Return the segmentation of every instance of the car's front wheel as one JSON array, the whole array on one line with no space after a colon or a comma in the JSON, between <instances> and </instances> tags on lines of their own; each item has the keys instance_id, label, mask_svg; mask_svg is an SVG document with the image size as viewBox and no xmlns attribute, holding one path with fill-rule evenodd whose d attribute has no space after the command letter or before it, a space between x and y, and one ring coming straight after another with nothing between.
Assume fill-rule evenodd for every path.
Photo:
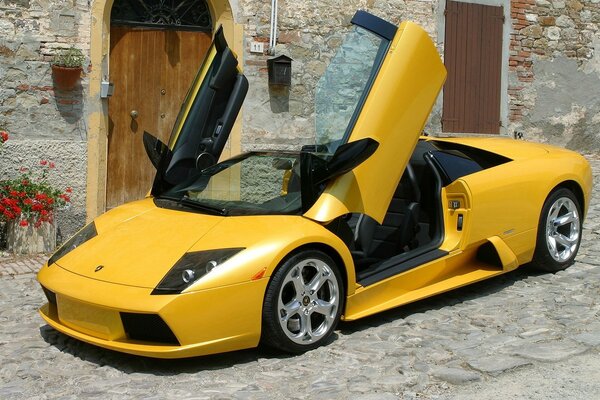
<instances>
[{"instance_id":1,"label":"car's front wheel","mask_svg":"<svg viewBox=\"0 0 600 400\"><path fill-rule=\"evenodd\" d=\"M536 246L532 266L538 269L551 272L563 270L573 263L580 246L582 225L580 204L572 192L565 188L560 188L549 195L545 202L541 213Z\"/></svg>"},{"instance_id":2,"label":"car's front wheel","mask_svg":"<svg viewBox=\"0 0 600 400\"><path fill-rule=\"evenodd\" d=\"M275 272L267 288L263 308L263 322L262 343L289 352L298 353L313 349L319 346L329 338L336 326L340 318L344 299L344 287L339 269L331 257L321 251L307 250L299 253L286 260Z\"/></svg>"}]
</instances>

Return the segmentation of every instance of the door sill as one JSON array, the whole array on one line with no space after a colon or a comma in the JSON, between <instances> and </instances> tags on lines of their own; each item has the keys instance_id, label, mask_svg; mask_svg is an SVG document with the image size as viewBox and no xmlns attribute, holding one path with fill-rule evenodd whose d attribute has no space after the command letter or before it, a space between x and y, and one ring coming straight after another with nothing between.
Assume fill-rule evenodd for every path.
<instances>
[{"instance_id":1,"label":"door sill","mask_svg":"<svg viewBox=\"0 0 600 400\"><path fill-rule=\"evenodd\" d=\"M364 287L368 286L393 276L400 274L427 263L443 257L449 254L448 251L442 250L438 248L434 248L412 254L408 253L393 257L389 259L376 264L357 274L357 283Z\"/></svg>"}]
</instances>

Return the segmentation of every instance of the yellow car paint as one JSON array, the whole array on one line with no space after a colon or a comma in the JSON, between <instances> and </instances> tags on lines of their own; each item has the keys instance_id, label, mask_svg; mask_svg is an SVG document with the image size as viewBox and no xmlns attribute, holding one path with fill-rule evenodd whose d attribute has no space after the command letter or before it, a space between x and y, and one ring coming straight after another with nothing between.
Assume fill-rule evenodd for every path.
<instances>
[{"instance_id":1,"label":"yellow car paint","mask_svg":"<svg viewBox=\"0 0 600 400\"><path fill-rule=\"evenodd\" d=\"M345 316L345 320L351 321L371 315L457 288L504 273L503 269L488 265L477 261L475 256L476 250L464 251L457 250L444 257L425 264L401 274L376 283L370 286L357 290L354 295L348 297Z\"/></svg>"},{"instance_id":2,"label":"yellow car paint","mask_svg":"<svg viewBox=\"0 0 600 400\"><path fill-rule=\"evenodd\" d=\"M377 151L361 165L329 183L324 192L304 215L217 216L158 207L151 197L113 209L94 221L98 235L50 265L44 265L37 276L40 284L57 297L42 307L39 312L46 322L60 332L95 345L132 354L163 358L189 357L255 347L261 338L263 302L271 277L288 257L305 248L319 249L327 253L341 269L346 289L342 319L351 321L510 271L532 260L542 206L551 191L562 184L581 192L583 215L589 204L592 182L591 168L584 158L570 151L508 139L486 138L437 138L433 140L470 146L502 155L512 161L459 178L440 190L440 211L443 222L443 234L437 247L444 255L416 267L365 286L358 282L350 247L326 227L329 221L351 212L365 213L381 222L445 77L445 69L433 44L422 29L411 23L403 23L398 30L350 137L351 141L369 137L380 142ZM150 295L158 283L185 253L225 248L244 248L178 294ZM127 337L120 313L156 314L160 316L179 341L179 345L136 341ZM500 262L485 262L477 254L484 246L492 246ZM226 179L225 185L241 185L238 176ZM287 194L289 181L284 181L283 191Z\"/></svg>"},{"instance_id":3,"label":"yellow car paint","mask_svg":"<svg viewBox=\"0 0 600 400\"><path fill-rule=\"evenodd\" d=\"M39 312L47 323L62 332L81 340L104 347L133 354L163 358L174 358L208 354L256 346L260 337L260 316L264 292L268 279L264 278L259 280L177 295L150 296L147 289L109 283L85 278L54 265L41 268L38 278L47 289L57 291L58 307L47 303ZM171 346L163 344L141 343L126 337L118 316L120 312L158 313L176 334L181 346ZM228 309L236 310L235 318L224 318L223 312ZM63 319L62 307L66 307L67 320ZM79 310L79 315L72 309Z\"/></svg>"},{"instance_id":4,"label":"yellow car paint","mask_svg":"<svg viewBox=\"0 0 600 400\"><path fill-rule=\"evenodd\" d=\"M209 49L201 67L193 82L191 88L187 94L182 108L175 123L174 129L169 141L169 147L172 151L183 127L183 125L189 113L193 103L212 63L217 53L214 43Z\"/></svg>"},{"instance_id":5,"label":"yellow car paint","mask_svg":"<svg viewBox=\"0 0 600 400\"><path fill-rule=\"evenodd\" d=\"M352 171L331 182L311 209L306 212L305 216L320 222L328 222L341 215L354 212L367 214L381 223L386 210L403 172L403 167L408 161L410 157L446 77L446 70L433 43L426 32L416 24L403 21L398 30L365 103L362 111L350 136L349 142L367 138L375 139L380 145L372 156ZM400 168L389 168L397 164Z\"/></svg>"},{"instance_id":6,"label":"yellow car paint","mask_svg":"<svg viewBox=\"0 0 600 400\"><path fill-rule=\"evenodd\" d=\"M98 236L81 245L76 252L71 252L56 262L61 268L78 275L96 280L152 290L184 253L211 249L241 247L245 249L225 262L188 288L186 292L209 289L219 286L233 285L248 281L262 269L267 268L264 276L269 277L283 258L302 246L317 244L334 250L344 264L352 264L352 258L350 252L339 238L322 226L300 216L273 215L226 217L158 208L150 197L111 210L97 219ZM348 271L346 284L350 293L354 291L355 271ZM114 212L119 223L115 224L108 222ZM98 265L104 266L100 271L95 271Z\"/></svg>"}]
</instances>

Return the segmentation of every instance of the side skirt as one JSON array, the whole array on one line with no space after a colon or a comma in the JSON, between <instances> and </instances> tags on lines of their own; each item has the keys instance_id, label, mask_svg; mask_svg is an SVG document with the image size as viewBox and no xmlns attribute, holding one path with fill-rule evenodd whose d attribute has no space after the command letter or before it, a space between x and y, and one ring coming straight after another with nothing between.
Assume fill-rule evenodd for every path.
<instances>
[{"instance_id":1,"label":"side skirt","mask_svg":"<svg viewBox=\"0 0 600 400\"><path fill-rule=\"evenodd\" d=\"M348 297L343 320L351 321L435 295L508 272L506 271L477 258L477 247L466 251L456 251L399 274L358 289L353 295Z\"/></svg>"},{"instance_id":2,"label":"side skirt","mask_svg":"<svg viewBox=\"0 0 600 400\"><path fill-rule=\"evenodd\" d=\"M398 256L380 263L380 264L365 271L358 273L358 284L366 287L390 277L394 276L435 260L450 254L446 251L436 248L408 259L403 260Z\"/></svg>"}]
</instances>

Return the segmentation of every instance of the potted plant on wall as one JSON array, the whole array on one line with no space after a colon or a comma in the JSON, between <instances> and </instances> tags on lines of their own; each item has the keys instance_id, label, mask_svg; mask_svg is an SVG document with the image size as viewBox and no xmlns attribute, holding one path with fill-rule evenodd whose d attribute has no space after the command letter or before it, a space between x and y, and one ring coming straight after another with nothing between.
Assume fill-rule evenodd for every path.
<instances>
[{"instance_id":1,"label":"potted plant on wall","mask_svg":"<svg viewBox=\"0 0 600 400\"><path fill-rule=\"evenodd\" d=\"M55 87L62 90L72 90L77 84L81 76L82 71L85 58L81 50L74 47L60 49L54 56L51 65L54 83Z\"/></svg>"},{"instance_id":2,"label":"potted plant on wall","mask_svg":"<svg viewBox=\"0 0 600 400\"><path fill-rule=\"evenodd\" d=\"M55 167L54 163L47 160L41 160L39 169L33 170L21 168L20 175L13 179L0 181L0 219L4 219L7 224L7 243L8 251L17 254L50 253L56 246L56 228L54 224L54 216L57 209L65 206L70 203L71 187L63 191L53 186L47 179L50 173Z\"/></svg>"}]
</instances>

